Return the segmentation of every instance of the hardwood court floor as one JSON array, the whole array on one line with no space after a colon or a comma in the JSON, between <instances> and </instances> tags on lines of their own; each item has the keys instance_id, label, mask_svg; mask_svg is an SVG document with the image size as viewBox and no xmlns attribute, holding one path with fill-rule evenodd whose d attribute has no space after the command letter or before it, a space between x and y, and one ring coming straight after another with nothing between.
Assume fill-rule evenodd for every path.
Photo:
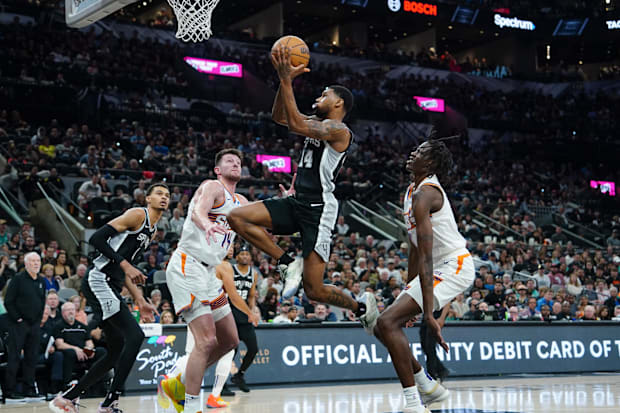
<instances>
[{"instance_id":1,"label":"hardwood court floor","mask_svg":"<svg viewBox=\"0 0 620 413\"><path fill-rule=\"evenodd\" d=\"M431 406L433 413L510 413L565 412L575 413L604 412L620 412L620 374L599 374L583 376L536 376L501 378L486 378L479 380L449 380L445 383L451 391L451 398L442 404ZM377 384L341 385L256 389L247 394L239 393L234 398L230 398L231 406L224 409L204 409L214 413L234 412L253 413L376 413L399 412L402 407L402 398L399 383ZM126 397L121 400L121 407L125 413L160 413L165 412L157 405L156 396L148 395ZM0 406L0 411L10 413L40 413L49 411L45 402ZM100 399L84 399L80 413L95 413ZM175 409L171 408L166 411L172 413Z\"/></svg>"}]
</instances>

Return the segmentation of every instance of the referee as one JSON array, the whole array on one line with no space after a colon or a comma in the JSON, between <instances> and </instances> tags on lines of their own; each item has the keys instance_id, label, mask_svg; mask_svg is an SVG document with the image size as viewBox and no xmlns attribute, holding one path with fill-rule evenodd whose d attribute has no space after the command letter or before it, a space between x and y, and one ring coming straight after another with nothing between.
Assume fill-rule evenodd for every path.
<instances>
[{"instance_id":1,"label":"referee","mask_svg":"<svg viewBox=\"0 0 620 413\"><path fill-rule=\"evenodd\" d=\"M248 321L248 316L243 312L234 306L231 300L230 304L237 328L240 341L244 342L247 348L247 352L244 357L238 373L231 377L231 381L243 392L249 392L250 390L245 381L244 374L251 365L258 351L257 340L254 325ZM251 265L252 259L248 245L243 245L238 252L236 258L237 264L233 265L235 287L240 297L246 301L251 311L256 304L256 275Z\"/></svg>"},{"instance_id":2,"label":"referee","mask_svg":"<svg viewBox=\"0 0 620 413\"><path fill-rule=\"evenodd\" d=\"M15 393L15 384L20 361L20 355L23 349L24 356L22 368L24 381L23 396L28 397L38 397L35 391L34 379L39 347L40 335L40 324L43 314L45 303L45 285L42 277L38 275L41 267L41 259L37 252L30 252L24 256L25 270L16 274L8 284L5 300L5 305L9 318L8 361L6 372L6 387L7 399L21 399Z\"/></svg>"}]
</instances>

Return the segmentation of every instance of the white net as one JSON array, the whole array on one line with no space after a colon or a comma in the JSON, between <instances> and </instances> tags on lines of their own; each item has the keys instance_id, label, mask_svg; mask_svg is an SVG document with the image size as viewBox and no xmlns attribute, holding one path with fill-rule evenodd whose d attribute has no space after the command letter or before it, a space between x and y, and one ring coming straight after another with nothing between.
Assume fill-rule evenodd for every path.
<instances>
[{"instance_id":1,"label":"white net","mask_svg":"<svg viewBox=\"0 0 620 413\"><path fill-rule=\"evenodd\" d=\"M177 19L178 26L176 36L177 38L187 42L200 42L206 40L212 35L211 26L211 16L214 9L220 0L168 0L168 2L173 9Z\"/></svg>"}]
</instances>

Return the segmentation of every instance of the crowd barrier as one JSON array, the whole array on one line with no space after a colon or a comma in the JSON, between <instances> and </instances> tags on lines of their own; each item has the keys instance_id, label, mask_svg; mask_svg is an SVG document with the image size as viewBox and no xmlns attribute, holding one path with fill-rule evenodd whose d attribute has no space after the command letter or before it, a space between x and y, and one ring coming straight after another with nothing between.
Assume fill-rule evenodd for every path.
<instances>
[{"instance_id":1,"label":"crowd barrier","mask_svg":"<svg viewBox=\"0 0 620 413\"><path fill-rule=\"evenodd\" d=\"M442 335L451 348L447 355L441 350L437 353L450 370L452 377L533 373L576 373L620 371L620 322L593 322L565 323L520 322L507 324L499 322L468 322L448 323ZM256 330L259 350L253 365L244 376L249 384L281 384L338 381L395 380L396 376L386 349L377 339L366 334L358 323L325 323L321 324L261 325ZM186 339L186 325L142 325L147 335L126 384L127 391L140 391L155 390L157 376L166 372L184 352ZM417 326L405 330L410 342L411 350L417 359L423 360ZM205 385L212 385L214 367L205 374ZM246 353L242 343L235 360L239 367L239 356Z\"/></svg>"}]
</instances>

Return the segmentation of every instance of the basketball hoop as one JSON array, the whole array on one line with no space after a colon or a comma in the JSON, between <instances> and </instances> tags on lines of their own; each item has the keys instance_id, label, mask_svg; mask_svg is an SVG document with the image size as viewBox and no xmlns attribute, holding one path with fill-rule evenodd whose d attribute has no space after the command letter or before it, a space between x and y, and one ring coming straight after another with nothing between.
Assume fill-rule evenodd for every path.
<instances>
[{"instance_id":1,"label":"basketball hoop","mask_svg":"<svg viewBox=\"0 0 620 413\"><path fill-rule=\"evenodd\" d=\"M212 35L211 26L211 16L214 9L220 0L168 0L168 2L173 9L176 17L178 26L176 36L177 38L187 42L200 42L206 40Z\"/></svg>"}]
</instances>

